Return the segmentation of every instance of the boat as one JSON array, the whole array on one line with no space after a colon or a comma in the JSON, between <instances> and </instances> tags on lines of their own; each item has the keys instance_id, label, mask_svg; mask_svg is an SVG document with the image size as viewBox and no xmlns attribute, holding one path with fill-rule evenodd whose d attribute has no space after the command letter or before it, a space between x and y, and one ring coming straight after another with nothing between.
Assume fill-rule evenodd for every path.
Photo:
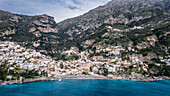
<instances>
[{"instance_id":1,"label":"boat","mask_svg":"<svg viewBox=\"0 0 170 96\"><path fill-rule=\"evenodd\" d=\"M59 83L61 80L63 79L59 79Z\"/></svg>"}]
</instances>

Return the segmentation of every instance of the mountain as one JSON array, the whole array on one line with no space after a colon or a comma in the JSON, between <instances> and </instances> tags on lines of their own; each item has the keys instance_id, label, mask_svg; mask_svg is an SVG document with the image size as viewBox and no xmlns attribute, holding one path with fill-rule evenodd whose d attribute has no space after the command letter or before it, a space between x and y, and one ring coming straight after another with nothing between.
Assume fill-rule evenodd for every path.
<instances>
[{"instance_id":1,"label":"mountain","mask_svg":"<svg viewBox=\"0 0 170 96\"><path fill-rule=\"evenodd\" d=\"M123 30L131 28L135 26L141 26L145 28L148 27L152 29L158 26L156 25L168 26L167 30L169 30L170 5L170 0L113 0L104 5L105 6L100 6L82 15L75 18L68 19L58 23L55 23L54 18L50 16L46 15L34 16L30 16L14 14L4 11L0 11L0 18L1 40L7 40L19 42L25 46L37 49L38 50L56 51L61 50L68 49L73 46L80 47L78 48L83 49L82 43L91 38L97 38L94 36L100 36L107 32L100 33L104 27L109 25L116 29L121 29ZM125 37L130 36L130 41L133 40L133 34L123 34ZM162 36L168 33L163 33ZM153 35L153 33L149 33Z\"/></svg>"},{"instance_id":2,"label":"mountain","mask_svg":"<svg viewBox=\"0 0 170 96\"><path fill-rule=\"evenodd\" d=\"M94 31L102 25L104 24L108 24L125 27L127 28L129 27L133 27L134 25L138 26L144 24L151 23L153 20L153 23L155 23L169 17L169 11L170 13L169 6L170 2L167 0L114 0L112 1L111 1L107 4L103 6L101 6L97 8L92 10L85 14L75 18L65 20L65 21L58 23L60 32L64 32L67 36L68 34L68 38L65 38L65 41L76 41L79 39L83 39L91 34L93 34Z\"/></svg>"},{"instance_id":3,"label":"mountain","mask_svg":"<svg viewBox=\"0 0 170 96\"><path fill-rule=\"evenodd\" d=\"M45 14L44 15L34 16L20 15L11 13L4 11L1 10L0 13L0 34L1 40L9 40L13 41L18 42L25 45L25 46L32 47L38 47L38 45L40 49L42 48L44 49L49 48L44 46L50 46L46 43L48 43L48 37L50 37L52 35L51 41L53 37L54 38L58 38L54 35L56 35L58 31L57 29L57 25L55 21L54 22L54 18ZM40 42L42 44L39 46Z\"/></svg>"}]
</instances>

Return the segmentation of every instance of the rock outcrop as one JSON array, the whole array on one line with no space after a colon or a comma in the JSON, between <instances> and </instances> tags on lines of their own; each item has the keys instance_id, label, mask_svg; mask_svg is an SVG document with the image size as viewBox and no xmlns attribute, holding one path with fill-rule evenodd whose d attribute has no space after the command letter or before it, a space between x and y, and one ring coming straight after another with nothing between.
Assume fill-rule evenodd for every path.
<instances>
[{"instance_id":1,"label":"rock outcrop","mask_svg":"<svg viewBox=\"0 0 170 96\"><path fill-rule=\"evenodd\" d=\"M10 35L15 34L15 29L11 30L7 30L3 33L0 35L0 37L2 37L6 35Z\"/></svg>"}]
</instances>

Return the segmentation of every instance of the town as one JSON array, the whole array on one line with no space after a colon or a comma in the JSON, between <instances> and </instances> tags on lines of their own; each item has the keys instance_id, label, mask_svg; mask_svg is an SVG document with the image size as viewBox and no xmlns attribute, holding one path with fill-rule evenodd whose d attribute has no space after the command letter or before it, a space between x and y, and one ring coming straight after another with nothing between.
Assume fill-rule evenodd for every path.
<instances>
[{"instance_id":1,"label":"town","mask_svg":"<svg viewBox=\"0 0 170 96\"><path fill-rule=\"evenodd\" d=\"M8 80L6 81L13 80L40 77L63 77L69 75L74 75L72 76L79 75L83 75L98 76L102 75L108 78L113 79L116 77L119 78L134 79L141 80L145 78L145 79L149 78L151 74L155 75L159 73L159 70L155 69L157 68L152 66L156 66L158 67L162 65L158 63L154 65L150 66L146 63L144 62L147 62L154 58L154 56L144 56L140 54L131 54L124 56L121 54L124 52L134 51L136 50L130 47L126 49L121 46L110 46L104 47L99 45L95 45L95 50L87 50L79 52L79 48L75 47L71 47L70 50L63 51L61 54L63 54L67 57L76 55L77 57L76 59L72 60L57 60L56 62L55 58L52 58L43 54L32 49L26 49L26 48L19 45L15 42L5 41L1 41L0 44L0 63L1 69L4 68L4 64L6 67L6 74L1 77L2 80ZM95 41L91 40L87 40L84 44L87 46L92 44ZM165 62L168 66L169 59L164 59L163 57L159 57L161 61L161 62ZM27 72L28 70L32 70L30 76L25 75L21 73ZM18 76L14 75L19 72L21 74Z\"/></svg>"}]
</instances>

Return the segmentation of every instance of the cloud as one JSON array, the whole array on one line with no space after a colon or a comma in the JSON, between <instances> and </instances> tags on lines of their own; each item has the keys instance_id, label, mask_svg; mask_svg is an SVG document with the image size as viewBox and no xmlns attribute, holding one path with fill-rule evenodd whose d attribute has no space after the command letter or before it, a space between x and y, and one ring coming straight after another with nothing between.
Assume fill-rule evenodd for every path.
<instances>
[{"instance_id":1,"label":"cloud","mask_svg":"<svg viewBox=\"0 0 170 96\"><path fill-rule=\"evenodd\" d=\"M77 0L66 0L63 2L65 6L65 8L68 8L72 10L76 10L74 9L80 10L81 8L82 3Z\"/></svg>"},{"instance_id":2,"label":"cloud","mask_svg":"<svg viewBox=\"0 0 170 96\"><path fill-rule=\"evenodd\" d=\"M79 7L70 5L65 8L68 8L72 10L78 9L78 10L82 9Z\"/></svg>"},{"instance_id":3,"label":"cloud","mask_svg":"<svg viewBox=\"0 0 170 96\"><path fill-rule=\"evenodd\" d=\"M0 0L0 9L3 10L4 10L19 14L34 15L47 14L53 16L57 22L61 21L65 19L73 17L84 14L86 12L87 12L92 9L100 5L106 4L106 3L111 0Z\"/></svg>"}]
</instances>

